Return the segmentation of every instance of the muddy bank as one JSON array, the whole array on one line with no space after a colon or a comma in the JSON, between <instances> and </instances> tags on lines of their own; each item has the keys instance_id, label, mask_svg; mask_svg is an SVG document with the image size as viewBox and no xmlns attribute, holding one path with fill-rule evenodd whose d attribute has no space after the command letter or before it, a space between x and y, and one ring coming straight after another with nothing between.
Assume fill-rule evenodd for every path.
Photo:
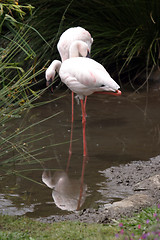
<instances>
[{"instance_id":1,"label":"muddy bank","mask_svg":"<svg viewBox=\"0 0 160 240\"><path fill-rule=\"evenodd\" d=\"M107 178L107 184L111 190L120 189L123 191L128 192L128 197L120 201L109 204L105 204L97 209L84 209L80 211L72 213L68 215L58 216L51 216L47 218L40 218L37 220L48 222L61 221L68 220L88 222L94 222L105 223L110 222L114 219L117 219L122 216L132 216L136 212L140 211L142 208L156 204L160 203L160 155L148 161L135 161L129 164L109 168L102 172Z\"/></svg>"}]
</instances>

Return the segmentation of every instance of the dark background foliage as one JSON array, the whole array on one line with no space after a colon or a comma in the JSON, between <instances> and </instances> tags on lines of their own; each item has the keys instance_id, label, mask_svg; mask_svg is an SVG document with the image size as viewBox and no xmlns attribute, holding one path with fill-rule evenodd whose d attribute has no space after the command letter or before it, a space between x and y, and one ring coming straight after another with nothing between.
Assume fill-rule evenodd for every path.
<instances>
[{"instance_id":1,"label":"dark background foliage","mask_svg":"<svg viewBox=\"0 0 160 240\"><path fill-rule=\"evenodd\" d=\"M114 1L110 0L94 0L90 1L82 0L83 1L74 0L60 1L62 0L44 1L46 0L32 1L28 0L27 3L31 3L35 7L35 11L31 19L28 19L29 23L33 25L43 36L50 46L46 45L35 33L30 37L33 43L33 48L37 53L42 63L58 58L59 59L58 51L56 47L59 37L63 31L70 27L77 26L81 26L88 30L94 39L92 50L92 58L100 62L116 78L126 82L129 79L134 79L141 78L148 79L152 71L159 69L159 54L160 22L159 14L160 10L160 1L156 0L118 0ZM23 3L26 1L20 1Z\"/></svg>"}]
</instances>

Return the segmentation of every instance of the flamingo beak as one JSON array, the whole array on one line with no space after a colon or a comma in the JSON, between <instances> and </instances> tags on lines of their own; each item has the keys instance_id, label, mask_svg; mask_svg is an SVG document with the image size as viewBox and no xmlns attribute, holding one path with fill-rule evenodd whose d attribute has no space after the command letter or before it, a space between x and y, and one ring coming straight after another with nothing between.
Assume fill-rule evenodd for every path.
<instances>
[{"instance_id":1,"label":"flamingo beak","mask_svg":"<svg viewBox=\"0 0 160 240\"><path fill-rule=\"evenodd\" d=\"M52 79L50 79L46 81L46 87L47 87L52 83Z\"/></svg>"},{"instance_id":2,"label":"flamingo beak","mask_svg":"<svg viewBox=\"0 0 160 240\"><path fill-rule=\"evenodd\" d=\"M98 92L94 92L94 93L99 94L105 94L110 95L119 96L123 93L119 90L114 91L116 92L110 92L104 91L100 92L102 91Z\"/></svg>"},{"instance_id":3,"label":"flamingo beak","mask_svg":"<svg viewBox=\"0 0 160 240\"><path fill-rule=\"evenodd\" d=\"M105 93L109 95L120 96L122 94L120 90L116 90L115 92L107 92Z\"/></svg>"},{"instance_id":4,"label":"flamingo beak","mask_svg":"<svg viewBox=\"0 0 160 240\"><path fill-rule=\"evenodd\" d=\"M123 93L119 90L116 90L116 92L110 93L112 95L119 96Z\"/></svg>"},{"instance_id":5,"label":"flamingo beak","mask_svg":"<svg viewBox=\"0 0 160 240\"><path fill-rule=\"evenodd\" d=\"M47 88L48 86L50 90L53 94L53 86L50 87L49 86L52 84L52 79L48 79L50 80L46 81L46 86Z\"/></svg>"}]
</instances>

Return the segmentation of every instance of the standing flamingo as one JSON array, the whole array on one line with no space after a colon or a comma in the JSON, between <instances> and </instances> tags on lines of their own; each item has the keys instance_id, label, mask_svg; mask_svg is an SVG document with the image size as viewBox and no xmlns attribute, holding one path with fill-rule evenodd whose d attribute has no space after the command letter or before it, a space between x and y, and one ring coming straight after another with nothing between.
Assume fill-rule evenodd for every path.
<instances>
[{"instance_id":1,"label":"standing flamingo","mask_svg":"<svg viewBox=\"0 0 160 240\"><path fill-rule=\"evenodd\" d=\"M46 77L47 83L51 77L53 81L56 72L58 72L62 82L66 84L69 89L73 92L76 93L81 102L82 115L83 135L83 155L86 156L86 148L85 131L85 127L86 117L85 119L86 111L86 103L83 102L84 97L96 92L104 93L106 94L121 95L121 91L118 90L120 87L111 77L104 67L93 59L82 57L77 57L84 51L86 51L86 43L82 43L81 48L78 48L78 44L73 43L69 50L69 54L70 58L61 63L60 61L54 60L46 71Z\"/></svg>"}]
</instances>

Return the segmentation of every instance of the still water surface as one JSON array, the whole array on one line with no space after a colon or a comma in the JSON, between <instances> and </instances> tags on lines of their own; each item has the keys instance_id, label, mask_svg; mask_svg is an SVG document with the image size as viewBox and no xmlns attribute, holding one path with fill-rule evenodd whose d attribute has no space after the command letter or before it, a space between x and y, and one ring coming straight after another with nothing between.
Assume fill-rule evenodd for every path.
<instances>
[{"instance_id":1,"label":"still water surface","mask_svg":"<svg viewBox=\"0 0 160 240\"><path fill-rule=\"evenodd\" d=\"M36 133L45 132L41 134L47 137L28 144L27 149L32 150L37 149L35 157L39 162L32 164L14 166L15 170L29 170L22 173L23 177L19 176L10 175L0 181L0 212L13 215L26 215L31 218L46 217L53 215L59 215L70 214L67 209L71 211L76 209L78 204L83 208L96 207L104 203L109 203L123 198L130 193L124 193L118 189L106 189L106 184L103 192L103 183L108 180L100 172L110 167L140 160L147 160L160 154L160 93L157 91L153 91L148 94L146 92L138 93L134 93L124 91L121 97L98 95L92 95L88 97L87 108L86 138L88 155L84 160L83 155L81 111L80 105L75 102L75 117L73 129L72 156L68 164L71 128L71 94L67 93L64 97L55 101L29 111L21 119L14 121L12 128L23 128L33 124L56 113L61 112L60 114L46 121L34 126L19 137L23 140L27 134L35 135L36 140ZM42 97L42 101L52 99L54 95L47 93ZM56 92L53 98L62 96L63 92ZM82 180L82 167L84 170L84 176ZM108 191L108 195L104 194Z\"/></svg>"}]
</instances>

